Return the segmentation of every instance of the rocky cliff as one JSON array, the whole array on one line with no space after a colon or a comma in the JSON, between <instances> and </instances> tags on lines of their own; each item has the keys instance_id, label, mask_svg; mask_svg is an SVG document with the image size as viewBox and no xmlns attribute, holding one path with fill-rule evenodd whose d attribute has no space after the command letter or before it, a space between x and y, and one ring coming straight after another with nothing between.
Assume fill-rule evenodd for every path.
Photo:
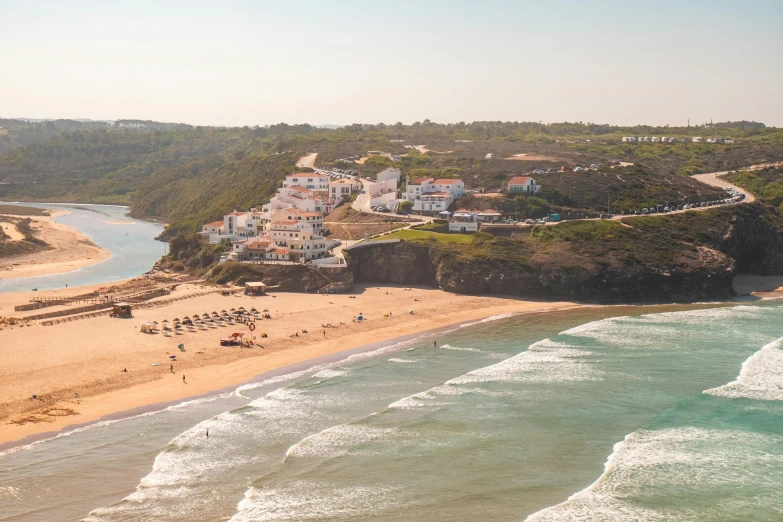
<instances>
[{"instance_id":1,"label":"rocky cliff","mask_svg":"<svg viewBox=\"0 0 783 522\"><path fill-rule=\"evenodd\" d=\"M514 237L501 237L479 234L471 245L437 242L405 242L364 246L347 252L356 283L426 284L456 293L475 294L491 293L608 303L659 302L685 302L733 297L732 283L735 272L770 275L783 273L783 235L775 219L762 206L742 205L736 207L695 214L636 219L625 222L586 222L548 227L539 238L528 229L510 235L508 226L500 233ZM552 232L562 226L562 232Z\"/></svg>"}]
</instances>

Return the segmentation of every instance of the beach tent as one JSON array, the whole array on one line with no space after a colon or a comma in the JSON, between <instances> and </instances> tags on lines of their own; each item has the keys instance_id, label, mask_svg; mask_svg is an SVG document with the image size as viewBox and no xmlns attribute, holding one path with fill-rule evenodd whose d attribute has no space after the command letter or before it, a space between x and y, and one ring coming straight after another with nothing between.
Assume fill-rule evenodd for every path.
<instances>
[{"instance_id":1,"label":"beach tent","mask_svg":"<svg viewBox=\"0 0 783 522\"><path fill-rule=\"evenodd\" d=\"M153 322L146 322L141 325L140 330L143 333L152 334L156 332L157 331L156 324Z\"/></svg>"}]
</instances>

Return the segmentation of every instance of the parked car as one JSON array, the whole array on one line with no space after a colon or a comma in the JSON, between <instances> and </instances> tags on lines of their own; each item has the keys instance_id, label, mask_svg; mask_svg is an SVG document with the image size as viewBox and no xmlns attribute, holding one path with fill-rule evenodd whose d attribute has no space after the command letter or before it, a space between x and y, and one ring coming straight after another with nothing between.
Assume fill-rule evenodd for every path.
<instances>
[{"instance_id":1,"label":"parked car","mask_svg":"<svg viewBox=\"0 0 783 522\"><path fill-rule=\"evenodd\" d=\"M684 209L684 206L683 205L679 205L677 208L677 210L681 210L680 211Z\"/></svg>"},{"instance_id":2,"label":"parked car","mask_svg":"<svg viewBox=\"0 0 783 522\"><path fill-rule=\"evenodd\" d=\"M569 166L565 165L560 168L560 172L571 172L573 169Z\"/></svg>"},{"instance_id":3,"label":"parked car","mask_svg":"<svg viewBox=\"0 0 783 522\"><path fill-rule=\"evenodd\" d=\"M597 169L602 165L598 164L591 164L590 167L592 169Z\"/></svg>"},{"instance_id":4,"label":"parked car","mask_svg":"<svg viewBox=\"0 0 783 522\"><path fill-rule=\"evenodd\" d=\"M586 170L584 167L578 166L573 169L574 172L582 172Z\"/></svg>"},{"instance_id":5,"label":"parked car","mask_svg":"<svg viewBox=\"0 0 783 522\"><path fill-rule=\"evenodd\" d=\"M641 214L647 215L645 214L649 214L649 212L648 208L643 208L641 212L643 213Z\"/></svg>"},{"instance_id":6,"label":"parked car","mask_svg":"<svg viewBox=\"0 0 783 522\"><path fill-rule=\"evenodd\" d=\"M601 214L600 217L600 219L611 219L613 217L612 214Z\"/></svg>"},{"instance_id":7,"label":"parked car","mask_svg":"<svg viewBox=\"0 0 783 522\"><path fill-rule=\"evenodd\" d=\"M552 174L557 172L557 169L553 168L550 168L546 170L547 175L548 174Z\"/></svg>"},{"instance_id":8,"label":"parked car","mask_svg":"<svg viewBox=\"0 0 783 522\"><path fill-rule=\"evenodd\" d=\"M539 174L543 174L544 172L544 171L540 169L536 169L532 171L532 173L537 175Z\"/></svg>"}]
</instances>

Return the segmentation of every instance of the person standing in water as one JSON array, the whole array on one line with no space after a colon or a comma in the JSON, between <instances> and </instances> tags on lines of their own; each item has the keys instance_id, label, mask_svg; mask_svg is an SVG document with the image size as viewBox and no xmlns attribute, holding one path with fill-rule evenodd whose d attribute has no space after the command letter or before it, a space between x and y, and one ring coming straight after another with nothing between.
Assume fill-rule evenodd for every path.
<instances>
[{"instance_id":1,"label":"person standing in water","mask_svg":"<svg viewBox=\"0 0 783 522\"><path fill-rule=\"evenodd\" d=\"M209 430L207 427L206 432L206 437L208 440L209 436Z\"/></svg>"},{"instance_id":2,"label":"person standing in water","mask_svg":"<svg viewBox=\"0 0 783 522\"><path fill-rule=\"evenodd\" d=\"M437 348L437 342L435 339L433 342L433 347L436 348Z\"/></svg>"}]
</instances>

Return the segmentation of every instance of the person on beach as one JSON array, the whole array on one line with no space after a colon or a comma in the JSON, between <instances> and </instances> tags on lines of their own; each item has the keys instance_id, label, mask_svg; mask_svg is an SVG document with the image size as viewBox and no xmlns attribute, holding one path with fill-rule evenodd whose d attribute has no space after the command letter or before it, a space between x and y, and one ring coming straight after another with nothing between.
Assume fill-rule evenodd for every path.
<instances>
[{"instance_id":1,"label":"person on beach","mask_svg":"<svg viewBox=\"0 0 783 522\"><path fill-rule=\"evenodd\" d=\"M433 343L433 347L436 348L437 348L437 340L434 340Z\"/></svg>"},{"instance_id":2,"label":"person on beach","mask_svg":"<svg viewBox=\"0 0 783 522\"><path fill-rule=\"evenodd\" d=\"M170 368L171 373L175 373L173 369L173 363L172 365L171 363Z\"/></svg>"},{"instance_id":3,"label":"person on beach","mask_svg":"<svg viewBox=\"0 0 783 522\"><path fill-rule=\"evenodd\" d=\"M184 375L183 373L182 379L184 384L187 384L186 379L185 373Z\"/></svg>"},{"instance_id":4,"label":"person on beach","mask_svg":"<svg viewBox=\"0 0 783 522\"><path fill-rule=\"evenodd\" d=\"M127 373L127 368L124 368L122 372Z\"/></svg>"},{"instance_id":5,"label":"person on beach","mask_svg":"<svg viewBox=\"0 0 783 522\"><path fill-rule=\"evenodd\" d=\"M206 437L208 440L209 436L209 430L207 427L206 432Z\"/></svg>"},{"instance_id":6,"label":"person on beach","mask_svg":"<svg viewBox=\"0 0 783 522\"><path fill-rule=\"evenodd\" d=\"M324 339L326 336L326 332L324 328L323 333Z\"/></svg>"}]
</instances>

